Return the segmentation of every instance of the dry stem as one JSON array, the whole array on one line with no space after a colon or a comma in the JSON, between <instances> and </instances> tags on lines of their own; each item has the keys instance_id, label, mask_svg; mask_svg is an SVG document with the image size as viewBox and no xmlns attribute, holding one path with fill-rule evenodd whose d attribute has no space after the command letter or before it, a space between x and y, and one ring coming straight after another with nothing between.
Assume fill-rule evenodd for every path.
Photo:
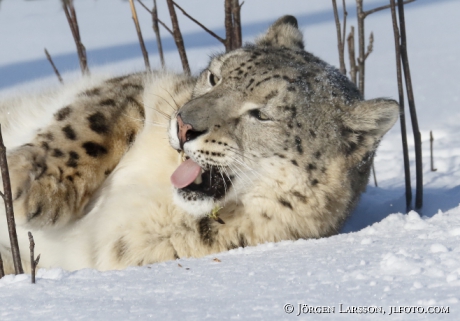
<instances>
[{"instance_id":1,"label":"dry stem","mask_svg":"<svg viewBox=\"0 0 460 321\"><path fill-rule=\"evenodd\" d=\"M52 59L46 48L44 49L45 53L45 54L53 69L56 75L57 76L60 83L63 84L63 80L61 76Z\"/></svg>"},{"instance_id":2,"label":"dry stem","mask_svg":"<svg viewBox=\"0 0 460 321\"><path fill-rule=\"evenodd\" d=\"M240 13L241 7L244 3L244 2L239 6L239 0L225 0L225 27L226 33L225 46L227 52L231 50L239 48L242 44L241 27L241 20Z\"/></svg>"},{"instance_id":3,"label":"dry stem","mask_svg":"<svg viewBox=\"0 0 460 321\"><path fill-rule=\"evenodd\" d=\"M383 6L370 10L364 12L364 17L366 17L371 14L379 11L391 8L391 4ZM408 0L403 2L404 5L413 2L417 0Z\"/></svg>"},{"instance_id":4,"label":"dry stem","mask_svg":"<svg viewBox=\"0 0 460 321\"><path fill-rule=\"evenodd\" d=\"M133 0L129 0L132 14L132 18L134 22L139 42L142 52L146 69L150 71L150 65L148 55L142 35L141 29L140 28L138 19L137 14Z\"/></svg>"},{"instance_id":5,"label":"dry stem","mask_svg":"<svg viewBox=\"0 0 460 321\"><path fill-rule=\"evenodd\" d=\"M162 47L162 43L160 33L158 22L158 14L157 9L156 0L154 0L154 6L152 9L152 27L154 31L156 38L158 50L162 67L165 68L165 63L163 51Z\"/></svg>"},{"instance_id":6,"label":"dry stem","mask_svg":"<svg viewBox=\"0 0 460 321\"><path fill-rule=\"evenodd\" d=\"M3 193L0 192L0 196L3 198L6 212L7 222L12 253L14 266L15 270L15 274L24 274L21 261L17 235L16 231L16 227L14 215L12 194L11 189L11 185L6 154L6 149L4 145L1 130L1 124L0 126L0 167L3 183Z\"/></svg>"},{"instance_id":7,"label":"dry stem","mask_svg":"<svg viewBox=\"0 0 460 321\"><path fill-rule=\"evenodd\" d=\"M364 59L365 61L372 52L373 50L374 36L372 31L369 38L369 43L367 49L367 53L366 51Z\"/></svg>"},{"instance_id":8,"label":"dry stem","mask_svg":"<svg viewBox=\"0 0 460 321\"><path fill-rule=\"evenodd\" d=\"M365 54L364 23L363 4L363 0L356 0L357 6L358 31L358 37L359 49L358 47L359 52L358 61L359 80L358 87L364 99L364 93L365 85L364 87L365 73Z\"/></svg>"},{"instance_id":9,"label":"dry stem","mask_svg":"<svg viewBox=\"0 0 460 321\"><path fill-rule=\"evenodd\" d=\"M35 284L36 268L38 264L40 259L40 254L35 260L34 250L35 244L32 233L29 230L28 234L30 247L29 246L30 251L30 255L31 273L31 283L34 284Z\"/></svg>"},{"instance_id":10,"label":"dry stem","mask_svg":"<svg viewBox=\"0 0 460 321\"><path fill-rule=\"evenodd\" d=\"M365 43L364 34L365 36L364 23L365 15L363 9L363 0L356 0L357 9L358 31L359 53L358 61L359 79L358 87L360 91L363 98L365 97L365 61L369 55L372 51L373 47L373 35L371 32L368 49L366 53L365 48ZM374 166L373 162L371 167L374 179L374 183L377 188L378 185Z\"/></svg>"},{"instance_id":11,"label":"dry stem","mask_svg":"<svg viewBox=\"0 0 460 321\"><path fill-rule=\"evenodd\" d=\"M239 1L240 0L233 0L232 4L233 24L233 40L235 48L240 48L242 45L242 39L241 20L241 8L244 3L244 1L243 1L240 6Z\"/></svg>"},{"instance_id":12,"label":"dry stem","mask_svg":"<svg viewBox=\"0 0 460 321\"><path fill-rule=\"evenodd\" d=\"M400 0L398 3L398 8L400 32L400 42L401 58L404 74L409 107L413 132L415 149L416 175L416 186L415 209L421 209L423 205L423 176L422 153L421 135L419 129L414 97L407 50L407 46L404 11L404 3Z\"/></svg>"},{"instance_id":13,"label":"dry stem","mask_svg":"<svg viewBox=\"0 0 460 321\"><path fill-rule=\"evenodd\" d=\"M356 85L357 83L357 70L356 66L355 49L354 28L352 25L350 33L347 38L349 56L350 68L350 78L352 82Z\"/></svg>"},{"instance_id":14,"label":"dry stem","mask_svg":"<svg viewBox=\"0 0 460 321\"><path fill-rule=\"evenodd\" d=\"M346 9L346 4L345 0L341 1L343 2L343 31L342 42L343 46L345 46L346 34L346 22L348 13ZM344 49L343 50L344 52Z\"/></svg>"},{"instance_id":15,"label":"dry stem","mask_svg":"<svg viewBox=\"0 0 460 321\"><path fill-rule=\"evenodd\" d=\"M232 9L233 5L232 0L225 0L225 20L226 40L225 46L227 52L232 50L233 48L233 26Z\"/></svg>"},{"instance_id":16,"label":"dry stem","mask_svg":"<svg viewBox=\"0 0 460 321\"><path fill-rule=\"evenodd\" d=\"M396 14L395 4L395 0L390 0L391 12L392 17L395 47L396 63L397 77L398 89L400 112L400 121L403 156L405 179L406 210L409 211L411 206L412 196L410 167L408 150L407 135L405 116L404 99L404 94L402 78L402 74L400 46L399 39L400 41L400 36Z\"/></svg>"},{"instance_id":17,"label":"dry stem","mask_svg":"<svg viewBox=\"0 0 460 321\"><path fill-rule=\"evenodd\" d=\"M145 5L141 0L138 0L138 1L144 8L146 10L151 14L152 14L152 19L156 20L159 24L161 24L173 37L173 32L163 21L158 18L158 15L154 16L153 17L154 13L153 10L148 9ZM156 9L156 0L154 0L155 9Z\"/></svg>"},{"instance_id":18,"label":"dry stem","mask_svg":"<svg viewBox=\"0 0 460 321\"><path fill-rule=\"evenodd\" d=\"M336 0L332 0L335 21L337 34L338 44L339 61L340 65L340 72L345 75L346 75L346 70L344 56L344 42L342 38L341 24L340 23L339 16L337 8ZM344 12L344 18L345 16L345 10ZM344 25L344 29L345 31L345 27Z\"/></svg>"},{"instance_id":19,"label":"dry stem","mask_svg":"<svg viewBox=\"0 0 460 321\"><path fill-rule=\"evenodd\" d=\"M430 133L430 153L431 167L431 171L437 171L436 167L435 169L434 167L434 163L433 146L434 138L431 130Z\"/></svg>"},{"instance_id":20,"label":"dry stem","mask_svg":"<svg viewBox=\"0 0 460 321\"><path fill-rule=\"evenodd\" d=\"M173 1L171 0L167 0L167 3L170 15L173 28L173 33L175 42L178 49L182 64L184 72L189 75L191 74L189 65L181 32L179 28L179 26L176 13L174 7Z\"/></svg>"},{"instance_id":21,"label":"dry stem","mask_svg":"<svg viewBox=\"0 0 460 321\"><path fill-rule=\"evenodd\" d=\"M5 274L3 264L3 262L2 257L0 252L0 280Z\"/></svg>"},{"instance_id":22,"label":"dry stem","mask_svg":"<svg viewBox=\"0 0 460 321\"><path fill-rule=\"evenodd\" d=\"M187 13L183 8L179 6L176 2L172 1L175 6L186 16L191 20L194 22L216 39L220 42L225 45L225 39L223 39L209 29L207 28L202 24Z\"/></svg>"},{"instance_id":23,"label":"dry stem","mask_svg":"<svg viewBox=\"0 0 460 321\"><path fill-rule=\"evenodd\" d=\"M86 50L83 44L82 45L79 29L76 13L75 9L73 5L73 0L63 0L63 8L71 30L77 48L77 52L79 59L81 70L83 75L89 74L89 70L87 65L87 61Z\"/></svg>"}]
</instances>

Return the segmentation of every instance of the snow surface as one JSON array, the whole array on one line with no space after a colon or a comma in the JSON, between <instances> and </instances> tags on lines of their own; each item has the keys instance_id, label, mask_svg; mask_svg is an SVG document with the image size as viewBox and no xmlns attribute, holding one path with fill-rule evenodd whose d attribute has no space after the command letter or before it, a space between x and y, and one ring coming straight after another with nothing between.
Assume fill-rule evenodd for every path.
<instances>
[{"instance_id":1,"label":"snow surface","mask_svg":"<svg viewBox=\"0 0 460 321\"><path fill-rule=\"evenodd\" d=\"M29 275L7 276L0 280L0 320L177 320L229 319L250 320L328 319L339 320L374 319L403 320L460 320L460 111L458 107L460 98L460 46L455 35L460 28L458 0L418 0L406 6L406 17L409 57L423 145L424 183L425 194L422 218L414 212L405 215L404 180L399 125L395 126L382 141L375 162L379 187L369 186L360 203L340 234L329 238L265 244L198 259L184 259L120 271L101 272L93 270L69 272L58 269L38 271L37 285L31 285ZM48 49L66 82L78 78L80 73L71 34L58 0L27 1L21 0L2 0L0 4L0 93L2 97L59 85L43 53L44 46ZM143 62L127 1L115 0L77 0L76 6L83 43L86 47L91 71L118 73L143 69ZM307 50L338 66L335 28L330 0L246 0L242 9L243 35L249 42L282 14L295 14L305 35ZM374 49L366 64L366 97L397 97L393 34L389 10L370 15L366 20L366 34L373 30L375 38ZM223 46L177 12L193 73L206 66L210 54L221 51ZM211 0L178 1L191 15L223 36L223 1ZM149 14L137 6L152 66L158 67L159 63ZM180 71L181 65L171 37L162 30L168 68ZM449 313L391 313L391 306L449 307ZM299 305L335 307L335 314L299 314ZM339 313L351 306L382 307L385 314ZM435 134L435 172L430 171L429 130ZM365 10L387 4L384 0L365 0ZM348 0L348 26L355 25L355 9ZM159 0L159 17L169 21L165 1ZM294 305L293 314L283 312L287 303ZM409 125L409 147L414 148ZM414 176L415 166L412 151L411 168Z\"/></svg>"}]
</instances>

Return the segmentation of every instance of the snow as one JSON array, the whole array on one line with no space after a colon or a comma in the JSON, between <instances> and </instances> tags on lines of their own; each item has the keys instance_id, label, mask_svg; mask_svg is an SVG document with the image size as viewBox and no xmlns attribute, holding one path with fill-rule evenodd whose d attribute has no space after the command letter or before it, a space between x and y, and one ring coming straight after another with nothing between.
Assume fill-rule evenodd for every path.
<instances>
[{"instance_id":1,"label":"snow","mask_svg":"<svg viewBox=\"0 0 460 321\"><path fill-rule=\"evenodd\" d=\"M207 319L274 320L295 319L300 308L330 307L335 309L333 315L299 314L300 318L347 320L365 319L412 320L454 320L460 316L460 184L460 111L458 107L460 96L460 48L454 35L460 26L456 12L460 11L460 2L453 0L418 0L406 6L409 57L423 145L424 181L424 205L421 218L416 212L405 213L404 178L399 126L395 126L382 141L375 162L379 187L374 187L372 181L357 208L339 235L328 238L264 244L198 259L184 259L120 271L101 272L93 270L69 272L58 269L37 271L37 284L31 285L29 275L7 276L0 280L0 320L145 320ZM78 78L80 74L73 41L58 0L27 1L21 0L3 0L0 4L0 93L2 97L59 85L43 53L44 46L49 50L65 81ZM107 0L78 0L76 6L83 42L87 49L90 69L94 73L106 72L119 73L143 69L143 62L127 1ZM247 0L242 8L243 34L245 40L250 41L282 14L295 14L305 35L307 49L334 65L338 65L335 28L330 1L318 0ZM389 10L370 15L366 20L366 33L375 32L374 50L366 62L366 97L397 97L394 46ZM222 50L220 44L178 13L191 66L194 73L206 66L209 55ZM223 1L196 0L179 2L191 15L223 36ZM141 7L137 7L152 66L159 67L150 17ZM162 29L168 68L180 70L181 65L171 37ZM449 313L392 313L397 307L449 307ZM352 307L372 307L382 308L385 313L341 313ZM430 171L429 130L434 134L435 172ZM348 25L356 25L353 1L348 1ZM365 10L387 4L384 0L365 0ZM168 15L164 1L158 1L160 17L167 21ZM412 186L415 186L415 162L411 151ZM292 314L285 313L285 304L293 304ZM409 125L409 148L414 149Z\"/></svg>"}]
</instances>

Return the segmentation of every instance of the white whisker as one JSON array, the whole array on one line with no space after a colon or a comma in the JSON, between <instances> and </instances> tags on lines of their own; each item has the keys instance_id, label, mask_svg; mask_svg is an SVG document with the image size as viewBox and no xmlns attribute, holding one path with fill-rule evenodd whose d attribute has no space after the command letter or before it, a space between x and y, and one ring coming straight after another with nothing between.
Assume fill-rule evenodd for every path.
<instances>
[{"instance_id":1,"label":"white whisker","mask_svg":"<svg viewBox=\"0 0 460 321\"><path fill-rule=\"evenodd\" d=\"M169 121L171 120L171 116L166 113L156 109L152 107L148 107L151 109L156 112L162 116L167 120Z\"/></svg>"},{"instance_id":2,"label":"white whisker","mask_svg":"<svg viewBox=\"0 0 460 321\"><path fill-rule=\"evenodd\" d=\"M176 107L175 109L172 105L171 107L172 107L174 111L177 111L180 107L177 103L174 98L169 91L162 87L159 88L161 88L168 93L168 94L176 106Z\"/></svg>"},{"instance_id":3,"label":"white whisker","mask_svg":"<svg viewBox=\"0 0 460 321\"><path fill-rule=\"evenodd\" d=\"M239 176L244 182L245 180L246 181L252 185L254 184L253 180L240 168L239 160L236 159L232 157L229 157L235 162L231 165L233 166L243 175L244 175L244 181L240 174ZM252 171L254 170L249 170Z\"/></svg>"},{"instance_id":4,"label":"white whisker","mask_svg":"<svg viewBox=\"0 0 460 321\"><path fill-rule=\"evenodd\" d=\"M170 104L168 100L161 96L160 95L152 94L152 95L162 99L175 113L177 110L174 106ZM169 93L165 90L171 97L176 104L177 106L177 104Z\"/></svg>"},{"instance_id":5,"label":"white whisker","mask_svg":"<svg viewBox=\"0 0 460 321\"><path fill-rule=\"evenodd\" d=\"M238 195L237 190L235 186L231 177L225 167L222 167L223 170L228 178L230 182L233 187L233 191L235 195L235 197L238 201Z\"/></svg>"}]
</instances>

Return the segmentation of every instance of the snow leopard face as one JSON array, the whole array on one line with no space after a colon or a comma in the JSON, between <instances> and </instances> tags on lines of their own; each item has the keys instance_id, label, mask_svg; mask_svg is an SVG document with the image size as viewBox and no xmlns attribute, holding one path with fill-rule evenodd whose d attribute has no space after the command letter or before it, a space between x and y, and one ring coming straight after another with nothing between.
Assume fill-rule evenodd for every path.
<instances>
[{"instance_id":1,"label":"snow leopard face","mask_svg":"<svg viewBox=\"0 0 460 321\"><path fill-rule=\"evenodd\" d=\"M303 49L303 41L294 16L281 17L265 34L254 43L237 50L214 57L198 79L191 100L183 106L171 120L169 134L171 146L184 154L184 161L170 178L175 190L175 201L191 214L199 216L205 215L216 209L231 204L250 202L249 198L262 198L277 189L273 197L281 208L287 211L300 211L303 205L314 201L324 208L328 198L334 199L338 186L345 190L337 208L342 214L348 211L367 183L369 168L376 147L381 137L396 121L398 113L397 105L392 101L382 99L373 101L363 102L358 90L348 79L334 68Z\"/></svg>"}]
</instances>

